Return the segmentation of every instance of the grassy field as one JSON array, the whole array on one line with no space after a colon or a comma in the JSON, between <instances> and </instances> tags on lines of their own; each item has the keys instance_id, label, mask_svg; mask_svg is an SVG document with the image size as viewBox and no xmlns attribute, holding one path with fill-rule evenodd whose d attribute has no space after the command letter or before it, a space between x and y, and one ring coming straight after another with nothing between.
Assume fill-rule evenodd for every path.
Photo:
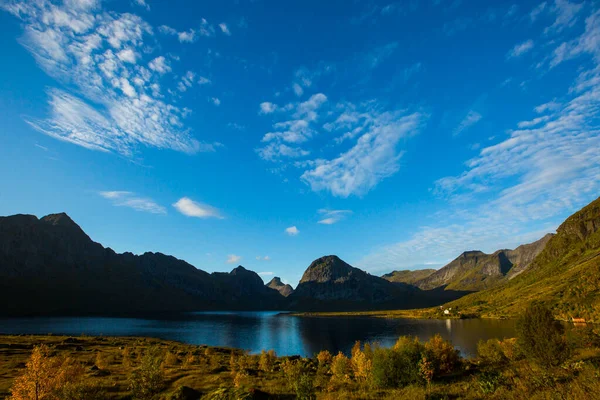
<instances>
[{"instance_id":1,"label":"grassy field","mask_svg":"<svg viewBox=\"0 0 600 400\"><path fill-rule=\"evenodd\" d=\"M422 344L410 339L400 339L394 350L370 348L366 346L355 348L351 357L322 354L315 358L277 357L273 354L250 355L239 349L206 347L148 338L122 337L0 336L0 398L9 398L17 377L23 375L35 346L46 346L48 360L68 360L68 364L83 367L80 377L86 386L94 388L93 395L62 395L43 399L93 400L98 399L132 399L132 377L145 368L150 353L157 354L155 360L160 377L153 395L136 396L147 399L295 399L426 399L600 399L600 349L597 345L597 332L593 333L588 329L584 335L576 334L571 355L563 364L552 367L541 367L519 354L514 341L491 342L477 359L460 359L450 344L435 340ZM406 370L392 370L386 361L389 354L395 354L397 365L406 365ZM416 353L419 362L410 364L407 360ZM429 361L423 362L425 354Z\"/></svg>"}]
</instances>

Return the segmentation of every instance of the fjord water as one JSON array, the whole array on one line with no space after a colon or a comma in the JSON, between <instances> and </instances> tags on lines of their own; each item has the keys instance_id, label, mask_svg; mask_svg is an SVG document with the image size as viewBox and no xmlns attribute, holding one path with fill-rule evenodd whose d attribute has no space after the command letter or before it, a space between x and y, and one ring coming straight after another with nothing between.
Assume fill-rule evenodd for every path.
<instances>
[{"instance_id":1,"label":"fjord water","mask_svg":"<svg viewBox=\"0 0 600 400\"><path fill-rule=\"evenodd\" d=\"M390 319L363 317L304 317L287 315L276 312L201 312L156 319L81 317L45 317L0 319L0 334L35 334L107 336L138 336L159 338L194 344L240 348L256 353L263 349L274 349L278 355L291 355L312 356L323 349L336 353L340 351L348 353L356 340L367 342L377 342L384 346L392 346L400 335L413 335L424 341L437 333L449 340L466 356L475 355L478 341L484 339L514 337L515 323L511 320L438 320Z\"/></svg>"}]
</instances>

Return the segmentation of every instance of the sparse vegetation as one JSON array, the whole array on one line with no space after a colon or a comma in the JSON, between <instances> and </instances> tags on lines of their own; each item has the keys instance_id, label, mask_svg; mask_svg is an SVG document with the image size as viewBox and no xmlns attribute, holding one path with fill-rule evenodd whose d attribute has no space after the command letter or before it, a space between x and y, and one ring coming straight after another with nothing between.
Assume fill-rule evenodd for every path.
<instances>
[{"instance_id":1,"label":"sparse vegetation","mask_svg":"<svg viewBox=\"0 0 600 400\"><path fill-rule=\"evenodd\" d=\"M220 399L294 398L303 399L512 399L547 398L588 399L590 393L600 393L600 347L597 327L584 327L563 331L547 321L546 311L532 310L523 316L520 339L490 340L479 343L477 358L463 360L450 344L437 335L423 343L413 337L401 337L391 349L368 343L356 343L349 357L341 352L334 356L324 350L313 358L279 357L271 350L253 356L237 349L210 348L152 339L132 338L70 338L54 336L0 336L0 399L21 400L172 399ZM539 349L524 339L532 336L537 338L543 328L551 354L567 343L572 350L550 362L539 357ZM99 352L105 364L102 370L96 364ZM550 335L546 334L549 326L556 330Z\"/></svg>"}]
</instances>

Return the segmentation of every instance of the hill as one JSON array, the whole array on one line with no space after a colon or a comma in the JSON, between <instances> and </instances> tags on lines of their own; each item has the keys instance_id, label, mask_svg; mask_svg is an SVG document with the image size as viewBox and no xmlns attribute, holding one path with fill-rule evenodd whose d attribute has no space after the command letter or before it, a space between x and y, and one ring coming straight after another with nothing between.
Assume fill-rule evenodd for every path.
<instances>
[{"instance_id":1,"label":"hill","mask_svg":"<svg viewBox=\"0 0 600 400\"><path fill-rule=\"evenodd\" d=\"M487 254L477 250L464 252L449 264L420 280L415 281L414 285L422 289L428 290L442 287L447 290L472 291L480 291L497 285L518 275L527 269L531 264L533 260L544 248L553 235L549 234L539 240L529 244L522 245L513 250L505 249L496 251L492 254Z\"/></svg>"},{"instance_id":2,"label":"hill","mask_svg":"<svg viewBox=\"0 0 600 400\"><path fill-rule=\"evenodd\" d=\"M390 273L382 275L381 277L391 282L413 284L428 277L436 271L435 269L423 269L421 270L407 270L393 271Z\"/></svg>"},{"instance_id":3,"label":"hill","mask_svg":"<svg viewBox=\"0 0 600 400\"><path fill-rule=\"evenodd\" d=\"M532 301L541 301L552 307L556 316L563 319L578 317L600 322L600 197L565 220L559 227L556 234L548 240L547 244L526 270L496 287L469 295L448 305L452 307L457 307L464 312L493 317L511 317L517 315Z\"/></svg>"}]
</instances>

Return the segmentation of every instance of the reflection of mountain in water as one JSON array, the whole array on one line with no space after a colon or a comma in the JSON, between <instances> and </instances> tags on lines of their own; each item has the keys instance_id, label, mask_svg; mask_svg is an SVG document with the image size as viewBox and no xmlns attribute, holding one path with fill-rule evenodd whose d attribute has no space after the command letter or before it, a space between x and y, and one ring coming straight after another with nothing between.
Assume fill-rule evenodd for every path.
<instances>
[{"instance_id":1,"label":"reflection of mountain in water","mask_svg":"<svg viewBox=\"0 0 600 400\"><path fill-rule=\"evenodd\" d=\"M482 339L514 337L514 322L505 320L412 320L359 317L299 317L279 314L275 312L211 312L182 314L160 319L106 318L93 317L85 318L57 318L53 317L37 318L0 319L0 332L8 334L16 333L27 334L47 334L123 336L139 336L154 337L188 343L241 348L257 353L264 349L273 349L280 355L293 355L312 356L325 348L334 354L340 351L348 353L356 340L364 342L378 342L383 346L392 346L400 335L413 335L425 340L438 333L450 341L467 355L475 354L477 342Z\"/></svg>"}]
</instances>

